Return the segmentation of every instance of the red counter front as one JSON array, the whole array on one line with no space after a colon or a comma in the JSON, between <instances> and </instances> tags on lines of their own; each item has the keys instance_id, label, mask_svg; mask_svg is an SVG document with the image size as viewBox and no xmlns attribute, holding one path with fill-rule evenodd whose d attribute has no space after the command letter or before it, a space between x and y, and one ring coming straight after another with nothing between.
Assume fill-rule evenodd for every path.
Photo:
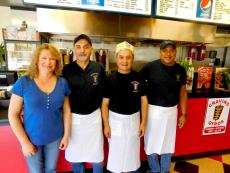
<instances>
[{"instance_id":1,"label":"red counter front","mask_svg":"<svg viewBox=\"0 0 230 173\"><path fill-rule=\"evenodd\" d=\"M230 140L228 140L230 136L230 124L229 122L227 123L226 132L225 134L210 135L206 136L202 136L203 125L205 120L206 108L208 99L206 98L192 98L188 100L188 104L187 111L188 113L187 122L184 128L180 129L179 128L177 132L176 147L175 156L189 155L191 154L202 153L212 151L230 149Z\"/></svg>"},{"instance_id":2,"label":"red counter front","mask_svg":"<svg viewBox=\"0 0 230 173\"><path fill-rule=\"evenodd\" d=\"M188 101L188 113L187 122L184 128L180 129L177 129L176 150L174 156L182 156L201 153L204 153L212 151L225 150L230 149L230 126L229 122L227 123L226 132L225 134L202 136L202 132L205 115L206 110L207 98L190 98ZM19 144L16 138L12 132L9 125L0 126L0 172L6 172L10 173L17 172L24 173L28 172L24 158L21 152ZM70 165L64 158L64 152L61 152L58 163L58 172L70 171L71 169ZM141 152L141 156L142 160L146 159L143 148L143 142L142 140ZM105 152L107 155L108 148L106 144L105 148Z\"/></svg>"}]
</instances>

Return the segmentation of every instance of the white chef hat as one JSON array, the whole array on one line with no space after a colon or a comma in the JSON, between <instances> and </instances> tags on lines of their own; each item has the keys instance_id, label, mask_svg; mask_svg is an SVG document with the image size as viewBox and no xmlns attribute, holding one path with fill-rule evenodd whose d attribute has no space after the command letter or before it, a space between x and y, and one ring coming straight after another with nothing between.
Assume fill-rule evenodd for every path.
<instances>
[{"instance_id":1,"label":"white chef hat","mask_svg":"<svg viewBox=\"0 0 230 173\"><path fill-rule=\"evenodd\" d=\"M116 54L120 51L126 49L130 50L133 55L134 55L134 46L133 46L129 43L126 41L124 41L116 45Z\"/></svg>"}]
</instances>

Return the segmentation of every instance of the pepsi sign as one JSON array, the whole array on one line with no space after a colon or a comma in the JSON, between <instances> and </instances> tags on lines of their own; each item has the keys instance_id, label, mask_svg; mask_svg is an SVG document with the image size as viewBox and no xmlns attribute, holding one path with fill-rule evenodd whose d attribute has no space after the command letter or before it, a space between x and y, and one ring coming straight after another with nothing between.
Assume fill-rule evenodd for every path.
<instances>
[{"instance_id":1,"label":"pepsi sign","mask_svg":"<svg viewBox=\"0 0 230 173\"><path fill-rule=\"evenodd\" d=\"M196 17L199 18L211 19L211 14L213 2L213 0L198 0L197 5L197 10Z\"/></svg>"}]
</instances>

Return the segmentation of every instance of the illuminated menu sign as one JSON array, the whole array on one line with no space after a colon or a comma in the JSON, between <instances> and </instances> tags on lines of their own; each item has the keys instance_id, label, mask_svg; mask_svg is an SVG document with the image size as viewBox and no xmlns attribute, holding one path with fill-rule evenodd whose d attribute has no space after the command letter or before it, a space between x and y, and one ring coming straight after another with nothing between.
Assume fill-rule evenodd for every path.
<instances>
[{"instance_id":1,"label":"illuminated menu sign","mask_svg":"<svg viewBox=\"0 0 230 173\"><path fill-rule=\"evenodd\" d=\"M24 3L32 4L36 5L45 6L59 7L74 8L89 10L104 11L112 12L127 13L136 14L147 15L151 15L152 8L151 10L152 4L152 0L24 0Z\"/></svg>"},{"instance_id":2,"label":"illuminated menu sign","mask_svg":"<svg viewBox=\"0 0 230 173\"><path fill-rule=\"evenodd\" d=\"M172 18L185 19L199 21L214 23L230 24L230 0L157 0L156 3L156 15L159 16L168 17Z\"/></svg>"}]
</instances>

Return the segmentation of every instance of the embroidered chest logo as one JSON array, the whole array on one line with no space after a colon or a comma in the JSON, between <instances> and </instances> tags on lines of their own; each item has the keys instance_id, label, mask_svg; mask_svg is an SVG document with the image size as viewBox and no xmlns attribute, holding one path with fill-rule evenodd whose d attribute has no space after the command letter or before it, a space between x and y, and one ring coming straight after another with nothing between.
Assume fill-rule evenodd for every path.
<instances>
[{"instance_id":1,"label":"embroidered chest logo","mask_svg":"<svg viewBox=\"0 0 230 173\"><path fill-rule=\"evenodd\" d=\"M93 80L93 85L97 85L99 83L98 80L99 74L97 73L93 73L89 76L91 76Z\"/></svg>"},{"instance_id":2,"label":"embroidered chest logo","mask_svg":"<svg viewBox=\"0 0 230 173\"><path fill-rule=\"evenodd\" d=\"M136 81L132 81L131 83L133 87L133 92L135 93L139 91L139 87L137 86L139 86L139 82Z\"/></svg>"},{"instance_id":3,"label":"embroidered chest logo","mask_svg":"<svg viewBox=\"0 0 230 173\"><path fill-rule=\"evenodd\" d=\"M180 74L176 74L175 77L176 77L176 81L180 81Z\"/></svg>"}]
</instances>

